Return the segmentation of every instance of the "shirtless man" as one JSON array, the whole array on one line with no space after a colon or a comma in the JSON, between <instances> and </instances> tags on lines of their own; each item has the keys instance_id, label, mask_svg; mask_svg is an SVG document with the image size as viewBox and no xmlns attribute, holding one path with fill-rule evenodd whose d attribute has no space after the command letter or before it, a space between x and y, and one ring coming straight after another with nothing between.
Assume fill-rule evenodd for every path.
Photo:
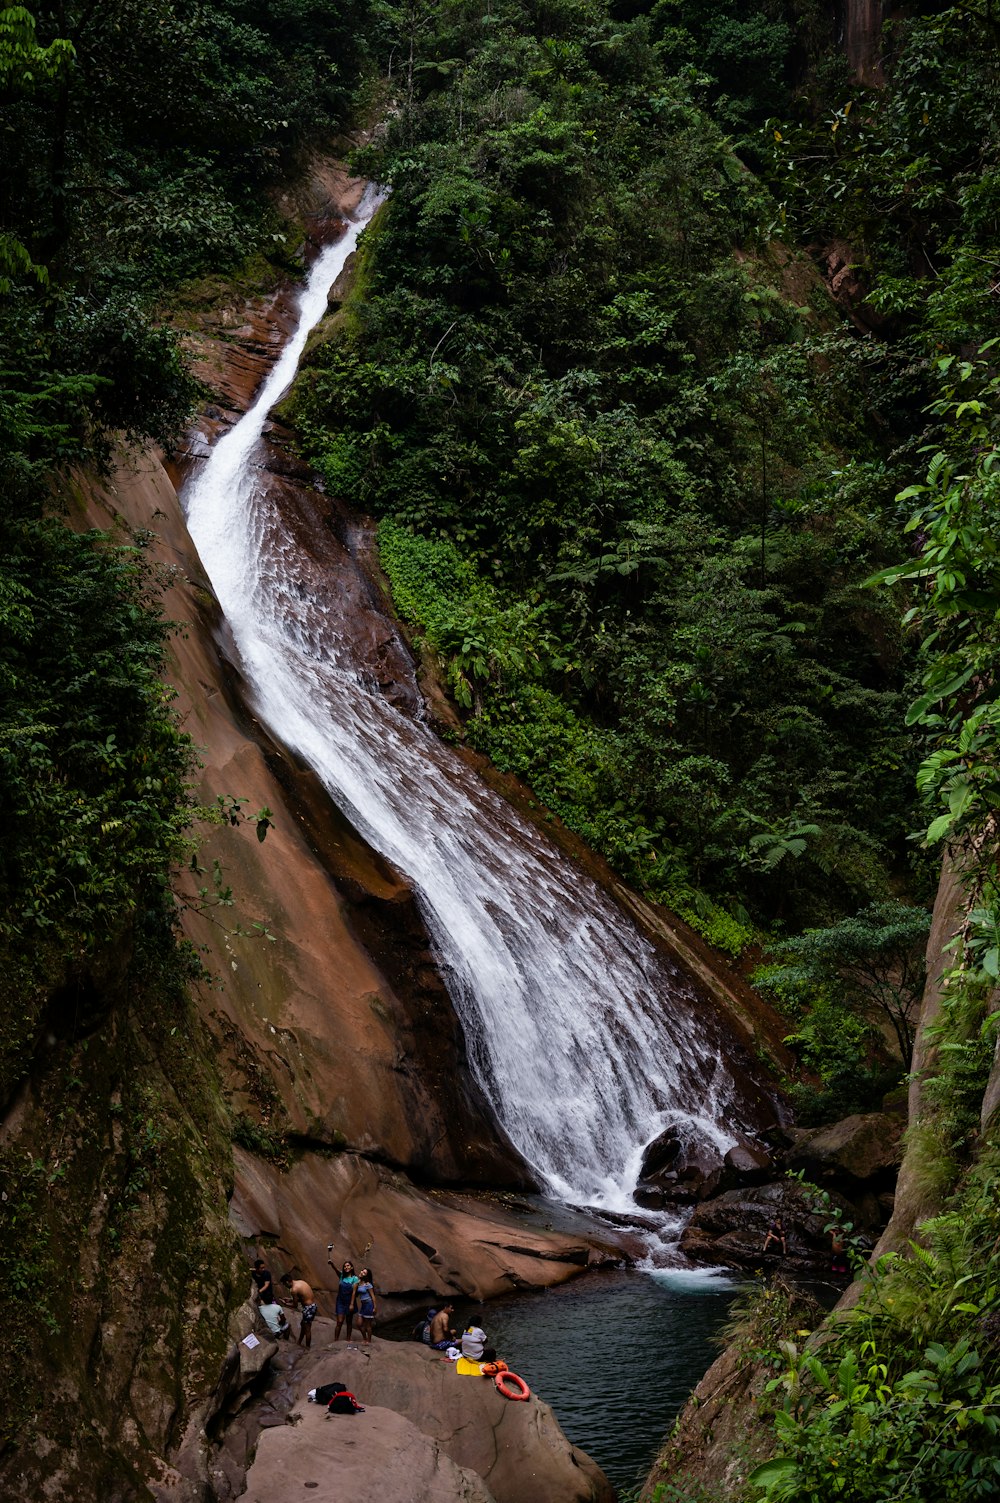
<instances>
[{"instance_id":1,"label":"shirtless man","mask_svg":"<svg viewBox=\"0 0 1000 1503\"><path fill-rule=\"evenodd\" d=\"M317 1307L311 1286L304 1279L294 1279L287 1274L280 1280L291 1296L293 1308L299 1308L301 1312L300 1330L297 1345L305 1344L306 1349L311 1348L311 1328L317 1313Z\"/></svg>"},{"instance_id":2,"label":"shirtless man","mask_svg":"<svg viewBox=\"0 0 1000 1503\"><path fill-rule=\"evenodd\" d=\"M450 1318L454 1311L454 1306L449 1304L443 1307L435 1314L430 1323L429 1342L432 1348L442 1350L450 1345L454 1334L450 1328Z\"/></svg>"}]
</instances>

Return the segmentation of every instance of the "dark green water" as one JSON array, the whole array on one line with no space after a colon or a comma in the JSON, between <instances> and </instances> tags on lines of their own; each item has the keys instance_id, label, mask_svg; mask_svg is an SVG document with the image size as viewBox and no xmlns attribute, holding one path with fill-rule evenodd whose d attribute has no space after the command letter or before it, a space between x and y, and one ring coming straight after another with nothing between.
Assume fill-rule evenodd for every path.
<instances>
[{"instance_id":1,"label":"dark green water","mask_svg":"<svg viewBox=\"0 0 1000 1503\"><path fill-rule=\"evenodd\" d=\"M735 1283L697 1271L675 1271L653 1274L630 1271L598 1273L553 1290L488 1304L481 1317L492 1344L508 1363L552 1407L568 1437L595 1459L618 1489L631 1488L644 1477L675 1416L720 1349L714 1339L738 1290Z\"/></svg>"}]
</instances>

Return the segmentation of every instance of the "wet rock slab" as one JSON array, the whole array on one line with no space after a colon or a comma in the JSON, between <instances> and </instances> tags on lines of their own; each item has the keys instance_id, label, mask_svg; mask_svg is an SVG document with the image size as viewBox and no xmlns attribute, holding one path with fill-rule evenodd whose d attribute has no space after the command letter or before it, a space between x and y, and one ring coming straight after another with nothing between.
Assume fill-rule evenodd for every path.
<instances>
[{"instance_id":1,"label":"wet rock slab","mask_svg":"<svg viewBox=\"0 0 1000 1503\"><path fill-rule=\"evenodd\" d=\"M620 1263L628 1257L628 1239L609 1230L605 1237L580 1237L532 1225L532 1219L514 1215L501 1203L452 1191L427 1192L413 1186L406 1176L352 1154L308 1155L284 1172L234 1148L235 1185L230 1218L241 1235L263 1247L275 1278L294 1265L314 1287L321 1315L334 1314L335 1269L346 1256L359 1263L364 1248L374 1269L382 1318L390 1318L451 1298L489 1299L520 1289L540 1289L563 1283L590 1267Z\"/></svg>"}]
</instances>

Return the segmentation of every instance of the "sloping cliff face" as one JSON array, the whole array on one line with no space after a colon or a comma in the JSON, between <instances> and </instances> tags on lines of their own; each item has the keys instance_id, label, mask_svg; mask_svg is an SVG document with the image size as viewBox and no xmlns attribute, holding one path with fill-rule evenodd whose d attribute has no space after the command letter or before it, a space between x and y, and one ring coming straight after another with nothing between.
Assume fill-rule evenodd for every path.
<instances>
[{"instance_id":1,"label":"sloping cliff face","mask_svg":"<svg viewBox=\"0 0 1000 1503\"><path fill-rule=\"evenodd\" d=\"M26 1236L7 1272L51 1335L4 1375L0 1491L91 1503L141 1498L204 1499L224 1416L257 1377L237 1342L248 1331L246 1253L262 1246L275 1273L297 1267L318 1291L321 1315L330 1312L331 1263L364 1257L375 1264L384 1316L459 1294L482 1297L561 1282L625 1246L548 1231L475 1190L530 1188L531 1179L469 1073L463 1037L408 883L338 814L310 771L268 736L244 703L237 655L184 525L175 482L246 405L290 326L291 297L281 290L250 305L237 298L198 322L191 349L215 395L180 465L168 471L157 454L124 457L112 478L77 477L63 489L72 524L139 541L164 572L164 613L180 625L171 649L178 708L202 758L197 791L208 806L220 795L273 811L265 844L225 820L209 829L198 858L208 876L188 872L184 927L210 974L182 979L124 920L118 952L68 978L49 1000L35 1060L0 1123L0 1164L28 1159L33 1167L16 1217ZM301 562L303 588L326 591L346 618L378 589L357 522L309 487L277 422L271 424L266 461ZM744 1054L748 1094L773 1109L750 1055L777 1035L774 1023L690 934L619 890L652 941L694 966L707 1019L728 1011L734 1054ZM387 695L412 695L413 662L392 621L366 612L364 663ZM358 189L327 165L310 212L310 232L321 240ZM212 863L218 860L236 903L213 902ZM586 855L562 832L563 849L583 860Z\"/></svg>"},{"instance_id":2,"label":"sloping cliff face","mask_svg":"<svg viewBox=\"0 0 1000 1503\"><path fill-rule=\"evenodd\" d=\"M883 0L842 0L839 23L842 45L850 67L859 81L866 84L880 84L882 80L882 28L889 10Z\"/></svg>"},{"instance_id":3,"label":"sloping cliff face","mask_svg":"<svg viewBox=\"0 0 1000 1503\"><path fill-rule=\"evenodd\" d=\"M188 936L207 953L217 980L200 988L203 1017L213 1034L233 1105L250 1126L265 1128L264 1138L290 1134L304 1142L345 1150L441 1179L525 1186L529 1179L512 1152L491 1133L489 1115L463 1068L460 1037L406 884L339 819L303 768L296 766L244 713L211 645L215 613L207 584L185 536L175 490L157 460L144 460L89 504L95 521L103 504L128 528L159 526L161 553L179 569L163 603L168 614L186 627L173 648L179 711L201 754L199 791L209 804L218 792L246 799L249 810L269 806L275 824L263 846L248 831L225 826L210 832L200 859L204 865L220 860L238 907L191 907L183 919ZM237 919L243 930L265 925L276 940L234 932ZM454 1093L445 1114L438 1094L444 1078ZM408 989L405 1001L389 979L392 971ZM382 965L364 946L366 930Z\"/></svg>"},{"instance_id":4,"label":"sloping cliff face","mask_svg":"<svg viewBox=\"0 0 1000 1503\"><path fill-rule=\"evenodd\" d=\"M248 717L213 641L221 629L208 586L186 537L174 486L159 461L146 456L121 469L112 484L81 495L87 523L126 529L157 528L156 550L174 571L164 602L167 613L184 626L172 645L179 712L201 751L200 792L207 804L221 791L271 809L274 827L260 845L250 830L223 825L211 831L200 858L204 866L220 859L237 908L192 905L184 915L185 932L205 954L214 979L197 984L195 994L239 1139L259 1151L236 1153L232 1214L243 1236L277 1244L283 1264L300 1268L320 1292L329 1284L328 1244L342 1256L360 1257L379 1198L379 1283L405 1307L447 1291L497 1293L519 1282L545 1284L572 1275L589 1254L578 1242L542 1234L519 1238L537 1250L537 1278L522 1269L498 1269L474 1250L483 1230L474 1215L445 1216L410 1181L528 1189L531 1175L492 1125L491 1114L468 1071L460 1032L407 883L375 854L333 809L313 778ZM290 1153L299 1161L291 1173L267 1163ZM424 1205L419 1233L412 1229L415 1201ZM273 944L252 928L258 923L276 936Z\"/></svg>"}]
</instances>

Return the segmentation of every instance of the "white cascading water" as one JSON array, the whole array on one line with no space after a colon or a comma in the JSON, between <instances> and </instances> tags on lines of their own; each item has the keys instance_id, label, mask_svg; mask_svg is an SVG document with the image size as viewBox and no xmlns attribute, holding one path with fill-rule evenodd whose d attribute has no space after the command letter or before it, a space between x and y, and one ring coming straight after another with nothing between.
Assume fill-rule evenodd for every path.
<instances>
[{"instance_id":1,"label":"white cascading water","mask_svg":"<svg viewBox=\"0 0 1000 1503\"><path fill-rule=\"evenodd\" d=\"M255 454L269 411L292 382L310 330L327 310L328 293L381 199L370 187L344 237L317 258L302 294L298 327L246 415L216 445L184 495L189 529L229 624L260 720L311 765L333 799L371 844L411 880L466 1038L473 1070L514 1144L551 1195L565 1201L629 1213L644 1146L668 1126L724 1155L739 1125L735 1087L723 1062L701 1033L685 979L664 961L595 884L489 788L427 728L399 711L351 663L351 645L330 613L297 586L296 566Z\"/></svg>"}]
</instances>

